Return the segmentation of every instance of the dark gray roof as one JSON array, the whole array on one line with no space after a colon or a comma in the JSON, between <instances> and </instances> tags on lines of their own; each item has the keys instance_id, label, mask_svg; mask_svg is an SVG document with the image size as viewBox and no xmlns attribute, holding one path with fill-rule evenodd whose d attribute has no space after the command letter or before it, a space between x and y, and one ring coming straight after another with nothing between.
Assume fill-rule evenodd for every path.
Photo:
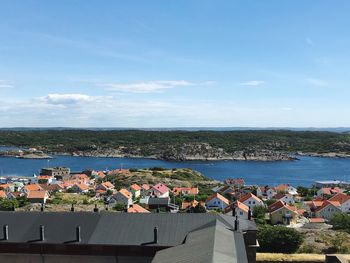
<instances>
[{"instance_id":1,"label":"dark gray roof","mask_svg":"<svg viewBox=\"0 0 350 263\"><path fill-rule=\"evenodd\" d=\"M60 244L72 242L76 239L76 227L81 226L81 240L79 244L94 245L158 246L163 247L174 247L158 252L154 259L154 263L169 262L164 258L177 254L172 262L224 262L247 262L243 260L235 261L231 259L239 258L242 254L245 258L245 251L242 233L232 231L234 222L233 217L216 214L189 214L185 213L179 214L164 213L150 214L136 214L108 212L99 213L85 212L0 212L0 240L2 236L2 226L8 224L9 240L0 242L19 243L38 242L40 224L45 227L45 244ZM240 220L240 230L255 229L255 225L252 221ZM158 244L153 243L154 237L154 227L158 227ZM188 256L188 261L174 260Z\"/></svg>"},{"instance_id":2,"label":"dark gray roof","mask_svg":"<svg viewBox=\"0 0 350 263\"><path fill-rule=\"evenodd\" d=\"M149 198L148 201L148 205L168 205L170 203L170 199L168 198Z\"/></svg>"}]
</instances>

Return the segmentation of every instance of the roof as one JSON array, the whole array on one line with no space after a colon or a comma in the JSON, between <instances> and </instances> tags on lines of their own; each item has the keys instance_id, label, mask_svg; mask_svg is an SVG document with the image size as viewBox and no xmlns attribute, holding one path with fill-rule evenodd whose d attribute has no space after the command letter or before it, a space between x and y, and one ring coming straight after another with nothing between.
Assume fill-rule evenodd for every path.
<instances>
[{"instance_id":1,"label":"roof","mask_svg":"<svg viewBox=\"0 0 350 263\"><path fill-rule=\"evenodd\" d=\"M319 189L322 190L323 194L330 195L336 194L337 193L341 193L343 192L342 189L338 188L340 187L336 187L328 188L330 187L326 187Z\"/></svg>"},{"instance_id":2,"label":"roof","mask_svg":"<svg viewBox=\"0 0 350 263\"><path fill-rule=\"evenodd\" d=\"M77 184L79 183L75 184L75 186L79 188L80 190L85 191L83 190L88 190L89 188L89 186L85 184Z\"/></svg>"},{"instance_id":3,"label":"roof","mask_svg":"<svg viewBox=\"0 0 350 263\"><path fill-rule=\"evenodd\" d=\"M151 188L154 189L158 191L162 194L164 194L169 191L169 188L165 185L161 183L159 183L157 184Z\"/></svg>"},{"instance_id":4,"label":"roof","mask_svg":"<svg viewBox=\"0 0 350 263\"><path fill-rule=\"evenodd\" d=\"M108 181L101 184L106 188L114 188L114 185L110 182Z\"/></svg>"},{"instance_id":5,"label":"roof","mask_svg":"<svg viewBox=\"0 0 350 263\"><path fill-rule=\"evenodd\" d=\"M350 200L350 195L347 195L343 193L339 193L335 195L328 200L331 201L337 201L341 204L342 204Z\"/></svg>"},{"instance_id":6,"label":"roof","mask_svg":"<svg viewBox=\"0 0 350 263\"><path fill-rule=\"evenodd\" d=\"M190 202L184 201L182 202L181 207L182 210L185 210L191 207L195 207L200 203L196 200L194 200Z\"/></svg>"},{"instance_id":7,"label":"roof","mask_svg":"<svg viewBox=\"0 0 350 263\"><path fill-rule=\"evenodd\" d=\"M153 197L155 198L149 198L148 201L148 205L168 205L170 202L170 198L167 197L163 198L159 198Z\"/></svg>"},{"instance_id":8,"label":"roof","mask_svg":"<svg viewBox=\"0 0 350 263\"><path fill-rule=\"evenodd\" d=\"M121 190L117 191L125 197L129 199L133 198L132 197L132 194L126 189L122 188L124 189L119 189Z\"/></svg>"},{"instance_id":9,"label":"roof","mask_svg":"<svg viewBox=\"0 0 350 263\"><path fill-rule=\"evenodd\" d=\"M7 196L5 192L6 191L0 190L0 198L6 198Z\"/></svg>"},{"instance_id":10,"label":"roof","mask_svg":"<svg viewBox=\"0 0 350 263\"><path fill-rule=\"evenodd\" d=\"M147 191L148 189L149 191L150 187L148 184L144 184L143 183L142 188Z\"/></svg>"},{"instance_id":11,"label":"roof","mask_svg":"<svg viewBox=\"0 0 350 263\"><path fill-rule=\"evenodd\" d=\"M182 192L189 192L190 195L196 195L200 192L199 191L197 187L177 187L173 188L173 193L176 195L180 194Z\"/></svg>"},{"instance_id":12,"label":"roof","mask_svg":"<svg viewBox=\"0 0 350 263\"><path fill-rule=\"evenodd\" d=\"M47 197L47 191L40 190L38 191L30 191L27 196L28 199L45 199L43 198Z\"/></svg>"},{"instance_id":13,"label":"roof","mask_svg":"<svg viewBox=\"0 0 350 263\"><path fill-rule=\"evenodd\" d=\"M220 194L218 193L216 193L214 194L206 200L206 204L207 203L213 199L216 198L227 204L231 203L229 201L229 200Z\"/></svg>"},{"instance_id":14,"label":"roof","mask_svg":"<svg viewBox=\"0 0 350 263\"><path fill-rule=\"evenodd\" d=\"M340 203L337 201L332 201L327 200L323 201L323 202L322 206L318 207L315 211L319 212L320 211L324 209L330 205L334 206L338 208L340 207Z\"/></svg>"},{"instance_id":15,"label":"roof","mask_svg":"<svg viewBox=\"0 0 350 263\"><path fill-rule=\"evenodd\" d=\"M97 171L97 176L102 179L107 176L101 171L99 171L98 173Z\"/></svg>"},{"instance_id":16,"label":"roof","mask_svg":"<svg viewBox=\"0 0 350 263\"><path fill-rule=\"evenodd\" d=\"M257 202L262 202L262 200L253 194L251 193L247 193L247 194L240 198L239 201L242 202L242 203L251 198L255 199Z\"/></svg>"},{"instance_id":17,"label":"roof","mask_svg":"<svg viewBox=\"0 0 350 263\"><path fill-rule=\"evenodd\" d=\"M323 218L309 218L309 223L325 223L325 219Z\"/></svg>"},{"instance_id":18,"label":"roof","mask_svg":"<svg viewBox=\"0 0 350 263\"><path fill-rule=\"evenodd\" d=\"M127 211L129 213L151 213L148 210L137 204L133 204L132 206L131 204Z\"/></svg>"},{"instance_id":19,"label":"roof","mask_svg":"<svg viewBox=\"0 0 350 263\"><path fill-rule=\"evenodd\" d=\"M136 191L140 191L141 189L141 187L140 186L136 184L133 184L129 187L133 190Z\"/></svg>"},{"instance_id":20,"label":"roof","mask_svg":"<svg viewBox=\"0 0 350 263\"><path fill-rule=\"evenodd\" d=\"M242 231L232 231L234 222L230 216L215 214L202 214L182 213L178 214L166 213L155 214L151 213L116 213L62 212L0 212L0 225L8 224L9 232L9 239L6 245L14 243L27 244L38 240L40 224L45 227L45 240L40 244L63 244L71 242L70 246L74 246L76 238L76 227L81 226L81 241L78 245L90 245L123 246L123 250L129 248L126 246L157 247L164 250L159 251L154 255L153 263L166 263L171 257L171 262L193 262L210 263L214 262L247 263L246 253ZM257 229L253 222L241 219L239 227L243 231ZM154 243L154 227L158 227L158 243Z\"/></svg>"},{"instance_id":21,"label":"roof","mask_svg":"<svg viewBox=\"0 0 350 263\"><path fill-rule=\"evenodd\" d=\"M23 187L28 191L37 191L43 189L39 186L41 185L35 184L30 184Z\"/></svg>"},{"instance_id":22,"label":"roof","mask_svg":"<svg viewBox=\"0 0 350 263\"><path fill-rule=\"evenodd\" d=\"M271 213L273 213L280 209L284 207L285 208L295 213L297 213L297 211L295 207L293 206L291 206L282 201L278 201L274 203L269 206L268 207L268 211Z\"/></svg>"},{"instance_id":23,"label":"roof","mask_svg":"<svg viewBox=\"0 0 350 263\"><path fill-rule=\"evenodd\" d=\"M282 184L277 186L274 188L278 191L283 192L287 191L287 190L289 186L288 184Z\"/></svg>"}]
</instances>

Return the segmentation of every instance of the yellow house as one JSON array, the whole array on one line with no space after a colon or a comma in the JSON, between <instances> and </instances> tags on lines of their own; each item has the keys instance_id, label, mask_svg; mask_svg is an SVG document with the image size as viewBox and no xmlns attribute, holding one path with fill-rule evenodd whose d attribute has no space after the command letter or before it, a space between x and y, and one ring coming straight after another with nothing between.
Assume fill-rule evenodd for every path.
<instances>
[{"instance_id":1,"label":"yellow house","mask_svg":"<svg viewBox=\"0 0 350 263\"><path fill-rule=\"evenodd\" d=\"M268 208L270 215L271 224L285 224L283 225L295 224L298 218L298 213L295 207L289 205L282 201L278 201L273 204L271 204Z\"/></svg>"}]
</instances>

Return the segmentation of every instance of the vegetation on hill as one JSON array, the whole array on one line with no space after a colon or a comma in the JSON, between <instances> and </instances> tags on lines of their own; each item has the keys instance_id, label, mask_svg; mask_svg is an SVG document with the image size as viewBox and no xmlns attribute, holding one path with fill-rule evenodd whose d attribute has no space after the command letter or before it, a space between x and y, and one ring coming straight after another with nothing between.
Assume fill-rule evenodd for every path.
<instances>
[{"instance_id":1,"label":"vegetation on hill","mask_svg":"<svg viewBox=\"0 0 350 263\"><path fill-rule=\"evenodd\" d=\"M322 154L331 153L350 154L350 133L344 133L305 131L272 130L264 131L168 131L144 131L140 130L106 131L78 130L25 130L21 131L11 130L0 130L0 145L26 147L34 147L51 152L65 153L86 152L92 155L96 154L117 155L153 156L157 158L170 159L198 159L201 155L208 158L224 158L238 153L245 158L256 155L271 156L271 152L284 153L309 152ZM280 155L271 158L283 158Z\"/></svg>"}]
</instances>

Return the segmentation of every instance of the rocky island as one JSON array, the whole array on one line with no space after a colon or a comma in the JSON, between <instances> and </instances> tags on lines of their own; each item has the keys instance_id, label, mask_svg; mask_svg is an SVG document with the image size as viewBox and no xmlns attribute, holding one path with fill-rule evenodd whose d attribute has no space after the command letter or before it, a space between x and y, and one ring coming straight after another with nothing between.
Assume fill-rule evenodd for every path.
<instances>
[{"instance_id":1,"label":"rocky island","mask_svg":"<svg viewBox=\"0 0 350 263\"><path fill-rule=\"evenodd\" d=\"M148 158L179 161L196 160L211 160L264 161L285 161L296 160L298 155L322 156L340 158L346 158L350 156L350 134L345 132L291 131L287 130L219 131L169 131L161 130L157 131L143 130L111 130L65 129L61 130L49 129L41 129L37 130L0 130L0 145L23 147L34 147L39 151L48 155L67 155L93 157L121 157Z\"/></svg>"}]
</instances>

